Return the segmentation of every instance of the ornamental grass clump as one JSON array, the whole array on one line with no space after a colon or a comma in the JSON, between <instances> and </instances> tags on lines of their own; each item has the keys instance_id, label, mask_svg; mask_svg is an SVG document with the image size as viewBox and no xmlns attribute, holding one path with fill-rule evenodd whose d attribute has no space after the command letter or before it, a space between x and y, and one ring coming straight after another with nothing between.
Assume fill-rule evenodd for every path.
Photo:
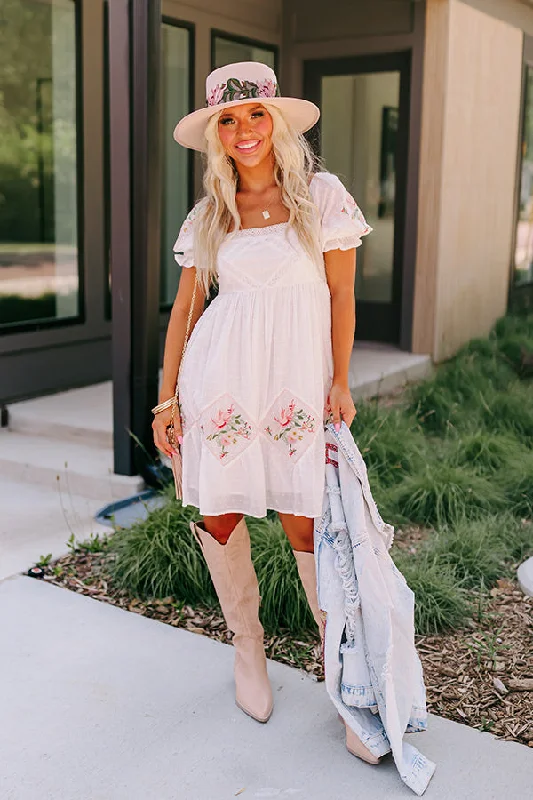
<instances>
[{"instance_id":1,"label":"ornamental grass clump","mask_svg":"<svg viewBox=\"0 0 533 800\"><path fill-rule=\"evenodd\" d=\"M454 446L455 451L453 456L455 463L459 466L466 466L485 475L491 475L500 470L512 466L529 454L527 449L520 442L517 438L508 433L498 434L482 429L475 432L465 434L457 439Z\"/></svg>"},{"instance_id":2,"label":"ornamental grass clump","mask_svg":"<svg viewBox=\"0 0 533 800\"><path fill-rule=\"evenodd\" d=\"M145 599L173 596L176 600L189 604L213 605L218 601L200 547L189 528L190 521L198 518L196 509L183 507L171 497L164 506L151 511L145 520L135 523L131 528L118 530L109 542L114 555L111 567L114 583L120 588L126 589L138 597Z\"/></svg>"},{"instance_id":3,"label":"ornamental grass clump","mask_svg":"<svg viewBox=\"0 0 533 800\"><path fill-rule=\"evenodd\" d=\"M497 484L474 472L443 462L436 461L427 464L425 470L407 478L394 490L393 501L400 519L428 527L440 526L453 523L463 518L472 519L487 513L495 512L501 509L504 503L503 491Z\"/></svg>"},{"instance_id":4,"label":"ornamental grass clump","mask_svg":"<svg viewBox=\"0 0 533 800\"><path fill-rule=\"evenodd\" d=\"M275 633L284 628L295 636L305 631L317 631L316 626L300 581L296 561L290 544L279 521L264 519L247 518L247 523L250 533L252 548L252 557L258 580L261 598L260 617L266 632Z\"/></svg>"},{"instance_id":5,"label":"ornamental grass clump","mask_svg":"<svg viewBox=\"0 0 533 800\"><path fill-rule=\"evenodd\" d=\"M399 553L394 556L395 562L415 595L415 629L418 635L433 635L455 629L465 624L472 611L466 590L460 586L453 569L437 563L430 555L424 554L415 560Z\"/></svg>"},{"instance_id":6,"label":"ornamental grass clump","mask_svg":"<svg viewBox=\"0 0 533 800\"><path fill-rule=\"evenodd\" d=\"M502 534L505 532L496 526L487 525L487 517L481 519L473 520L464 519L459 521L452 527L445 527L433 534L429 547L437 564L450 569L465 588L481 590L491 587L502 574L505 568L505 560L508 555Z\"/></svg>"},{"instance_id":7,"label":"ornamental grass clump","mask_svg":"<svg viewBox=\"0 0 533 800\"><path fill-rule=\"evenodd\" d=\"M351 426L351 431L371 474L378 474L380 484L385 487L398 483L406 476L419 469L424 460L426 444L420 427L414 418L397 409L381 410L376 402L360 402L357 407L358 412Z\"/></svg>"},{"instance_id":8,"label":"ornamental grass clump","mask_svg":"<svg viewBox=\"0 0 533 800\"><path fill-rule=\"evenodd\" d=\"M505 494L510 509L517 516L530 519L533 519L533 452L527 452L524 456L513 461L509 467L501 472L500 479L504 488Z\"/></svg>"},{"instance_id":9,"label":"ornamental grass clump","mask_svg":"<svg viewBox=\"0 0 533 800\"><path fill-rule=\"evenodd\" d=\"M409 392L408 412L414 414L421 427L426 434L440 436L455 428L460 426L464 418L460 403L450 389L432 379L413 386Z\"/></svg>"},{"instance_id":10,"label":"ornamental grass clump","mask_svg":"<svg viewBox=\"0 0 533 800\"><path fill-rule=\"evenodd\" d=\"M436 380L440 385L448 387L457 400L464 402L474 401L478 404L480 396L491 389L503 390L515 376L512 368L502 356L497 346L486 339L482 346L480 340L474 340L459 351L455 357L443 365L437 373Z\"/></svg>"},{"instance_id":11,"label":"ornamental grass clump","mask_svg":"<svg viewBox=\"0 0 533 800\"><path fill-rule=\"evenodd\" d=\"M520 442L528 447L533 449L533 392L532 388L518 381L514 381L507 388L505 392L492 392L484 397L482 403L482 423L488 431L510 433L517 437Z\"/></svg>"},{"instance_id":12,"label":"ornamental grass clump","mask_svg":"<svg viewBox=\"0 0 533 800\"><path fill-rule=\"evenodd\" d=\"M533 339L533 314L511 314L504 316L497 320L491 333L490 339L502 340L509 336L526 336Z\"/></svg>"}]
</instances>

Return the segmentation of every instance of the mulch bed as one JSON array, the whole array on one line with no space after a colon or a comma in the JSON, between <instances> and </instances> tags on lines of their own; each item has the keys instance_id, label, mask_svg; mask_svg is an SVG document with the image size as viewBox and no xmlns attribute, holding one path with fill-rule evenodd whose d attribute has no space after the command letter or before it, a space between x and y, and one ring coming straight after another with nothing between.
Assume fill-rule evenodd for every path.
<instances>
[{"instance_id":1,"label":"mulch bed","mask_svg":"<svg viewBox=\"0 0 533 800\"><path fill-rule=\"evenodd\" d=\"M524 596L515 580L503 579L490 591L490 598L480 595L478 610L467 628L436 636L418 636L416 640L425 675L428 711L491 733L502 739L511 740L533 747L533 598ZM106 551L92 552L80 548L44 567L46 581L142 615L228 643L232 638L218 609L193 607L176 602L172 597L145 602L113 586L108 567L109 556ZM304 671L316 681L324 680L320 644L315 636L308 634L296 638L283 633L265 638L268 657ZM411 529L396 545L416 548L416 539L423 539L423 534Z\"/></svg>"}]
</instances>

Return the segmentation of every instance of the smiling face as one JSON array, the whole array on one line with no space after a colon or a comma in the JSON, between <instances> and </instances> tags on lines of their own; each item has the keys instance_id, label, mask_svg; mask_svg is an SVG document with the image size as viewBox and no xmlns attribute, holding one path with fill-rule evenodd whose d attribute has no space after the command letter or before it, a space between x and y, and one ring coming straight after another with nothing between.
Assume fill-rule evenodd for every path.
<instances>
[{"instance_id":1,"label":"smiling face","mask_svg":"<svg viewBox=\"0 0 533 800\"><path fill-rule=\"evenodd\" d=\"M272 117L264 106L258 103L247 103L229 108L221 113L218 122L218 135L227 155L233 159L236 164L248 168L256 167L266 158L270 157L272 152L272 134L273 126Z\"/></svg>"}]
</instances>

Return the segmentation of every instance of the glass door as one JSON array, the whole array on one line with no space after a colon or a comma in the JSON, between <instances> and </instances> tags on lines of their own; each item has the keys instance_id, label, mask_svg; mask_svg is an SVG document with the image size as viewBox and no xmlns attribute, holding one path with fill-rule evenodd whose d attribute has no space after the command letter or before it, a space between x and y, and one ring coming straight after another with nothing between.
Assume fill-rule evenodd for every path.
<instances>
[{"instance_id":1,"label":"glass door","mask_svg":"<svg viewBox=\"0 0 533 800\"><path fill-rule=\"evenodd\" d=\"M356 200L374 231L357 250L357 271L355 285L357 308L357 329L356 338L398 344L400 337L403 241L405 215L405 190L407 166L409 81L409 52L322 61L307 61L305 71L306 97L321 107L321 120L311 138L327 170L338 175Z\"/></svg>"}]
</instances>

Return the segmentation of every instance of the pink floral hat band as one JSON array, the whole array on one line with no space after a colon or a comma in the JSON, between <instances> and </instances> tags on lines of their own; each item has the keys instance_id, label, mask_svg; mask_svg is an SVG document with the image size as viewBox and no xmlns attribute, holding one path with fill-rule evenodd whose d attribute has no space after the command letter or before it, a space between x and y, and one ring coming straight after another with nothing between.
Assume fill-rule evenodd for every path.
<instances>
[{"instance_id":1,"label":"pink floral hat band","mask_svg":"<svg viewBox=\"0 0 533 800\"><path fill-rule=\"evenodd\" d=\"M256 83L246 80L240 81L235 78L229 78L226 82L218 84L210 90L207 100L207 106L210 107L224 103L228 103L237 100L250 100L262 98L273 98L280 95L279 88L276 80L268 79L263 80Z\"/></svg>"},{"instance_id":2,"label":"pink floral hat band","mask_svg":"<svg viewBox=\"0 0 533 800\"><path fill-rule=\"evenodd\" d=\"M281 96L277 79L273 70L266 65L258 62L239 62L214 70L206 79L206 107L193 112L180 120L174 131L174 139L186 147L202 151L206 148L205 129L211 116L226 108L256 100L265 105L273 105L279 108L287 123L302 133L311 128L317 121L320 115L319 109L312 103L306 100Z\"/></svg>"}]
</instances>

